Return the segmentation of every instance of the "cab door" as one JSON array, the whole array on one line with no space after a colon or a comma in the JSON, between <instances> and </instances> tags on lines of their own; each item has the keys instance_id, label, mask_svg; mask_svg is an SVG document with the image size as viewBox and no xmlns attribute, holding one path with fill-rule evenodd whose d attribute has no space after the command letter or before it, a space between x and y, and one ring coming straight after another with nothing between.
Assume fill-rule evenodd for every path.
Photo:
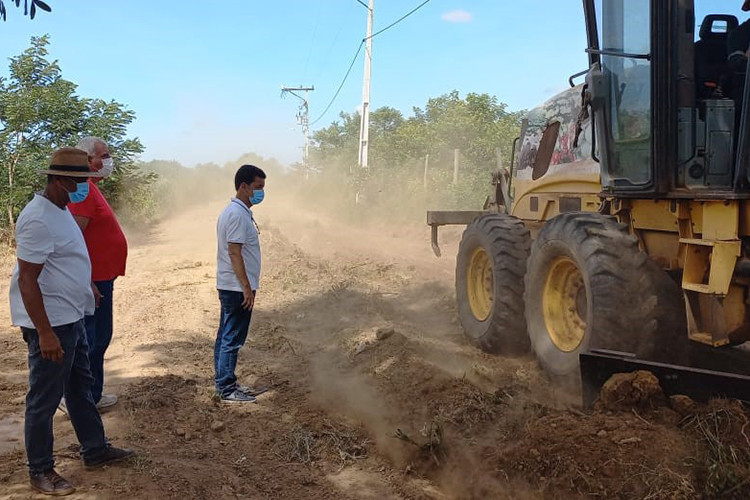
<instances>
[{"instance_id":1,"label":"cab door","mask_svg":"<svg viewBox=\"0 0 750 500\"><path fill-rule=\"evenodd\" d=\"M592 98L591 103L594 112L603 189L612 192L641 192L653 190L654 183L653 90L652 49L652 0L585 0L589 45L588 51L592 65L588 81Z\"/></svg>"}]
</instances>

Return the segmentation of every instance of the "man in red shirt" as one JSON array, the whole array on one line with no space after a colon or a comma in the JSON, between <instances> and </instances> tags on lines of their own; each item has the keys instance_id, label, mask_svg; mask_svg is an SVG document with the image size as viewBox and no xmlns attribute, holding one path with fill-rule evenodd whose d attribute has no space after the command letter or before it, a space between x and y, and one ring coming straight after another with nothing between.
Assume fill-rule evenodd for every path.
<instances>
[{"instance_id":1,"label":"man in red shirt","mask_svg":"<svg viewBox=\"0 0 750 500\"><path fill-rule=\"evenodd\" d=\"M127 254L127 241L112 209L97 186L100 178L89 180L89 194L81 203L70 203L68 207L82 231L90 257L92 266L92 278L101 295L101 301L93 316L86 316L85 321L91 369L94 380L92 387L92 397L100 409L112 406L118 401L114 394L103 394L104 364L104 356L112 338L113 326L113 286L116 278L125 274ZM90 170L102 174L102 178L109 176L115 168L107 145L103 140L93 137L85 137L78 143L77 148L87 152Z\"/></svg>"}]
</instances>

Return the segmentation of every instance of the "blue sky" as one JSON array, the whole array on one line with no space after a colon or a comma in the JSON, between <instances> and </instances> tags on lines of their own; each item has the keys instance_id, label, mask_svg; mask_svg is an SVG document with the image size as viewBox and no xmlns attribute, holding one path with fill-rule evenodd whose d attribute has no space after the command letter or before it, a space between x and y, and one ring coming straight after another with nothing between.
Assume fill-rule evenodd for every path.
<instances>
[{"instance_id":1,"label":"blue sky","mask_svg":"<svg viewBox=\"0 0 750 500\"><path fill-rule=\"evenodd\" d=\"M311 120L319 115L333 95L366 31L366 9L355 0L287 0L157 1L47 0L54 12L40 13L32 22L14 7L9 7L7 23L0 23L0 55L4 60L23 51L32 35L51 34L50 56L59 60L64 77L78 84L81 96L114 99L136 111L137 119L129 130L147 146L142 159L175 159L188 166L209 161L222 163L251 151L289 163L301 158L302 133L296 122L297 101L292 97L280 98L280 85L314 85L316 89L311 95ZM581 0L433 0L420 11L373 40L372 108L388 105L410 114L412 106L423 106L427 99L450 91L491 93L515 110L537 105L567 86L567 76L587 68ZM329 112L314 128L330 124L341 110L354 111L361 101L363 60L361 54L347 83ZM417 0L375 0L375 30L381 29L421 2ZM1 64L0 74L7 74L7 64Z\"/></svg>"}]
</instances>

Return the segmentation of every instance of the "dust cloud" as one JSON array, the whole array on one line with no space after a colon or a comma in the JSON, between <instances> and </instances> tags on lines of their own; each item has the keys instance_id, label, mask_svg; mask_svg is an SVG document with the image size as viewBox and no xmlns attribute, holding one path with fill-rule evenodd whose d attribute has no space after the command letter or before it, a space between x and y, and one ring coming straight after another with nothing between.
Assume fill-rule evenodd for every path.
<instances>
[{"instance_id":1,"label":"dust cloud","mask_svg":"<svg viewBox=\"0 0 750 500\"><path fill-rule=\"evenodd\" d=\"M240 352L238 375L242 383L264 385L272 389L248 407L223 407L212 398L213 376L212 351L219 314L215 285L215 220L233 194L234 168L208 167L161 175L160 216L151 226L127 227L131 250L127 276L117 281L115 301L115 336L106 361L107 388L121 396L118 408L103 415L110 436L137 449L139 458L127 468L85 472L75 454L75 433L62 415L55 419L57 461L62 472L96 498L399 498L574 498L595 495L611 498L667 498L688 491L695 480L685 465L696 441L664 416L581 413L566 394L550 384L531 357L509 358L485 355L468 343L457 320L453 278L460 228L442 233L443 259L432 256L422 197L405 200L399 187L379 182L380 201L366 196L354 205L352 186L344 180L304 180L304 176L268 170L266 200L253 211L261 232L264 267L248 342ZM0 422L18 422L26 388L25 347L15 329L0 326ZM22 443L8 425L0 425L0 499L28 495ZM8 286L11 262L3 262L0 287ZM0 308L0 325L9 324L8 310ZM632 446L638 439L650 446Z\"/></svg>"}]
</instances>

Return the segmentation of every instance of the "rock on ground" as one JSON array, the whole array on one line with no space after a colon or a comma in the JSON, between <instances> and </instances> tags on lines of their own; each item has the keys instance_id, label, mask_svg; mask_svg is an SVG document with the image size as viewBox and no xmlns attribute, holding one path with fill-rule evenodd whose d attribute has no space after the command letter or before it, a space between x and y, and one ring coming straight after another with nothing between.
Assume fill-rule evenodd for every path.
<instances>
[{"instance_id":1,"label":"rock on ground","mask_svg":"<svg viewBox=\"0 0 750 500\"><path fill-rule=\"evenodd\" d=\"M651 372L641 370L630 373L622 373L614 374L603 386L597 403L600 408L612 411L620 411L635 408L654 407L665 399L657 377Z\"/></svg>"}]
</instances>

